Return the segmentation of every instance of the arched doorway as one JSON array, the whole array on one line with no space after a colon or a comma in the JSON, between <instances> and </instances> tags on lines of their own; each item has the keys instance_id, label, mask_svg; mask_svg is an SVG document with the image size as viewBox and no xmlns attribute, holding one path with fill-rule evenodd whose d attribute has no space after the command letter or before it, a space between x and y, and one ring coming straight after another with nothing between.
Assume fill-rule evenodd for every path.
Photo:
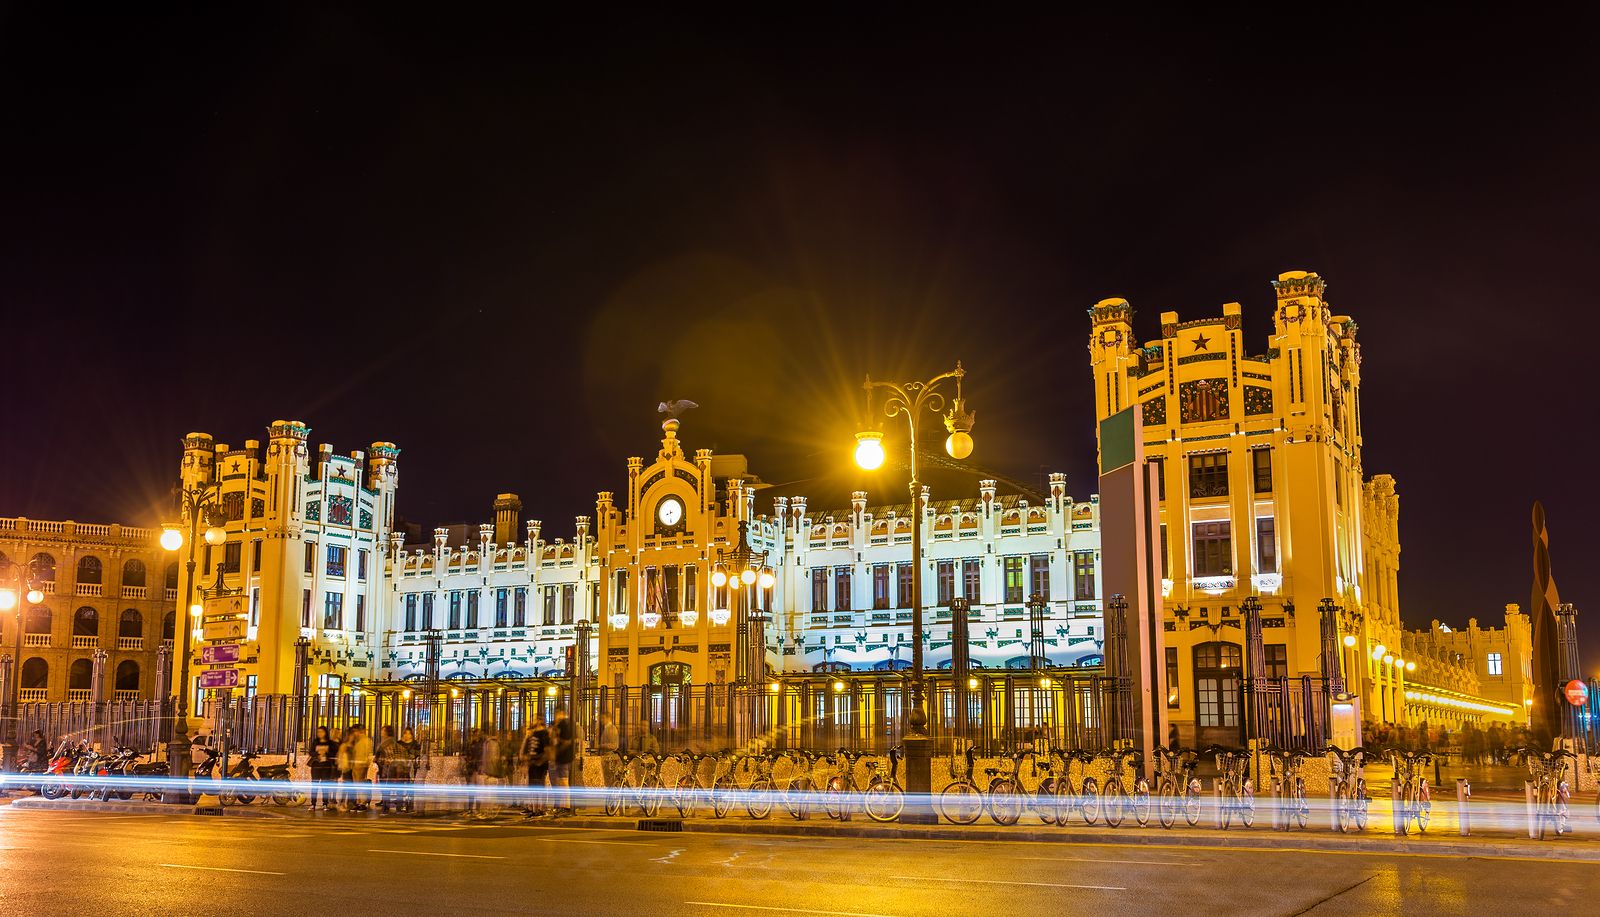
<instances>
[{"instance_id":1,"label":"arched doorway","mask_svg":"<svg viewBox=\"0 0 1600 917\"><path fill-rule=\"evenodd\" d=\"M21 669L20 686L22 692L21 701L42 701L46 699L49 685L49 665L43 658L34 657L26 660Z\"/></svg>"},{"instance_id":2,"label":"arched doorway","mask_svg":"<svg viewBox=\"0 0 1600 917\"><path fill-rule=\"evenodd\" d=\"M115 674L115 691L121 696L125 696L125 692L131 692L136 695L140 688L140 666L135 660L125 660L117 666Z\"/></svg>"},{"instance_id":3,"label":"arched doorway","mask_svg":"<svg viewBox=\"0 0 1600 917\"><path fill-rule=\"evenodd\" d=\"M1192 653L1194 671L1196 746L1203 747L1213 743L1228 746L1242 745L1242 651L1239 644L1228 642L1209 642L1194 646Z\"/></svg>"},{"instance_id":4,"label":"arched doorway","mask_svg":"<svg viewBox=\"0 0 1600 917\"><path fill-rule=\"evenodd\" d=\"M68 700L88 700L92 694L93 680L93 664L90 659L81 658L72 662L69 671Z\"/></svg>"},{"instance_id":5,"label":"arched doorway","mask_svg":"<svg viewBox=\"0 0 1600 917\"><path fill-rule=\"evenodd\" d=\"M651 665L647 671L647 684L644 690L643 707L644 726L654 733L660 747L665 751L674 741L677 730L691 723L691 668L687 663L667 661Z\"/></svg>"}]
</instances>

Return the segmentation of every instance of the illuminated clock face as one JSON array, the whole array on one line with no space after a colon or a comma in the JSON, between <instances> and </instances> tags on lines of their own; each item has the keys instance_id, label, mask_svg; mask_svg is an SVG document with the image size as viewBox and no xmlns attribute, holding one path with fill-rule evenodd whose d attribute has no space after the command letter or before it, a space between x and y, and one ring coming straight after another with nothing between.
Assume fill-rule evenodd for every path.
<instances>
[{"instance_id":1,"label":"illuminated clock face","mask_svg":"<svg viewBox=\"0 0 1600 917\"><path fill-rule=\"evenodd\" d=\"M669 497L661 502L658 508L658 518L661 524L668 527L676 526L683 519L683 505L678 499Z\"/></svg>"}]
</instances>

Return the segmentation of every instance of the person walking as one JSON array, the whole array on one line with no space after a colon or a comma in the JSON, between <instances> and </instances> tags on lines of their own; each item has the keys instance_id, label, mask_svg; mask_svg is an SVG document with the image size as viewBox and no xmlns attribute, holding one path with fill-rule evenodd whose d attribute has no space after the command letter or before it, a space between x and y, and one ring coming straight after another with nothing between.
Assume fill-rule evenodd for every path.
<instances>
[{"instance_id":1,"label":"person walking","mask_svg":"<svg viewBox=\"0 0 1600 917\"><path fill-rule=\"evenodd\" d=\"M545 789L554 753L550 732L542 718L537 718L524 740L522 752L527 762L527 784L530 788L530 798L523 810L526 817L542 817L548 814Z\"/></svg>"},{"instance_id":2,"label":"person walking","mask_svg":"<svg viewBox=\"0 0 1600 917\"><path fill-rule=\"evenodd\" d=\"M395 788L399 775L403 751L395 734L393 726L387 725L381 728L380 739L375 750L375 761L379 784L378 795L379 811L385 815L398 808L398 792Z\"/></svg>"},{"instance_id":3,"label":"person walking","mask_svg":"<svg viewBox=\"0 0 1600 917\"><path fill-rule=\"evenodd\" d=\"M354 730L347 730L334 736L338 744L335 763L337 774L336 808L341 811L349 811L351 804L351 778L350 748Z\"/></svg>"},{"instance_id":4,"label":"person walking","mask_svg":"<svg viewBox=\"0 0 1600 917\"><path fill-rule=\"evenodd\" d=\"M479 748L478 770L481 784L484 788L482 801L476 812L482 817L489 817L493 815L498 804L498 797L493 787L499 785L504 776L501 742L498 732L489 729L483 733L482 742Z\"/></svg>"},{"instance_id":5,"label":"person walking","mask_svg":"<svg viewBox=\"0 0 1600 917\"><path fill-rule=\"evenodd\" d=\"M337 776L337 762L339 743L334 741L328 728L323 726L316 729L314 738L308 747L310 759L311 792L310 811L325 810L333 808L336 801L334 780Z\"/></svg>"},{"instance_id":6,"label":"person walking","mask_svg":"<svg viewBox=\"0 0 1600 917\"><path fill-rule=\"evenodd\" d=\"M24 745L19 758L27 761L30 768L36 773L44 771L49 763L49 745L42 730L35 729L28 740Z\"/></svg>"},{"instance_id":7,"label":"person walking","mask_svg":"<svg viewBox=\"0 0 1600 917\"><path fill-rule=\"evenodd\" d=\"M574 725L568 717L565 704L557 704L550 733L554 746L554 756L550 772L551 783L554 790L557 816L570 816L575 814L571 801L570 786L570 772L576 756L576 746Z\"/></svg>"},{"instance_id":8,"label":"person walking","mask_svg":"<svg viewBox=\"0 0 1600 917\"><path fill-rule=\"evenodd\" d=\"M483 748L483 737L480 731L475 728L470 731L462 751L463 779L467 785L475 787L482 785L481 765ZM473 790L468 793L464 810L468 814L476 813L478 807L478 790Z\"/></svg>"},{"instance_id":9,"label":"person walking","mask_svg":"<svg viewBox=\"0 0 1600 917\"><path fill-rule=\"evenodd\" d=\"M403 729L399 741L407 766L406 771L401 780L405 788L402 792L401 803L401 812L414 812L415 785L420 758L420 744L411 727Z\"/></svg>"},{"instance_id":10,"label":"person walking","mask_svg":"<svg viewBox=\"0 0 1600 917\"><path fill-rule=\"evenodd\" d=\"M620 763L620 750L619 731L608 713L601 712L597 750L600 757L602 782L607 788L614 785Z\"/></svg>"},{"instance_id":11,"label":"person walking","mask_svg":"<svg viewBox=\"0 0 1600 917\"><path fill-rule=\"evenodd\" d=\"M363 725L359 723L352 727L348 755L350 770L350 780L352 803L350 811L357 812L366 812L370 810L368 799L369 774L373 766L373 744Z\"/></svg>"}]
</instances>

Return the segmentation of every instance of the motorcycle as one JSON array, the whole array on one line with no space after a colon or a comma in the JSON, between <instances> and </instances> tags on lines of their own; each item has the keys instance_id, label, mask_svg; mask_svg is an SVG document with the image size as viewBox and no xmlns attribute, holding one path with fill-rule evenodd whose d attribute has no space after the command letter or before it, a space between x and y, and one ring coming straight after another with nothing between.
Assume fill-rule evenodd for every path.
<instances>
[{"instance_id":1,"label":"motorcycle","mask_svg":"<svg viewBox=\"0 0 1600 917\"><path fill-rule=\"evenodd\" d=\"M239 761L228 772L229 781L255 781L279 784L287 784L292 780L288 763L273 764L256 767L254 761L263 754L258 750L254 752L242 752ZM255 792L235 784L230 784L233 788L226 791L227 795L226 801L247 805L264 796L279 806L297 805L304 801L306 795L292 788L282 789L276 788Z\"/></svg>"}]
</instances>

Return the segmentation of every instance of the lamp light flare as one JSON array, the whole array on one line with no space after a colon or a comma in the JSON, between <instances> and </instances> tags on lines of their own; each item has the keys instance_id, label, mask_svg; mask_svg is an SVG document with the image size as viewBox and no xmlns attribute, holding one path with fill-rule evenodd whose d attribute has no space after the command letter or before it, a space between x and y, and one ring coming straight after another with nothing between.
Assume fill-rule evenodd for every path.
<instances>
[{"instance_id":1,"label":"lamp light flare","mask_svg":"<svg viewBox=\"0 0 1600 917\"><path fill-rule=\"evenodd\" d=\"M957 431L950 434L946 440L945 447L948 454L954 459L963 460L971 455L974 445L973 440L969 433L962 431Z\"/></svg>"},{"instance_id":2,"label":"lamp light flare","mask_svg":"<svg viewBox=\"0 0 1600 917\"><path fill-rule=\"evenodd\" d=\"M1343 644L1347 647L1354 647L1358 641L1354 635L1347 635L1343 637Z\"/></svg>"},{"instance_id":3,"label":"lamp light flare","mask_svg":"<svg viewBox=\"0 0 1600 917\"><path fill-rule=\"evenodd\" d=\"M717 588L721 588L725 586L728 580L727 573L719 568L712 573L712 584Z\"/></svg>"},{"instance_id":4,"label":"lamp light flare","mask_svg":"<svg viewBox=\"0 0 1600 917\"><path fill-rule=\"evenodd\" d=\"M17 596L15 592L11 590L0 590L0 611L9 611L16 607L17 601Z\"/></svg>"},{"instance_id":5,"label":"lamp light flare","mask_svg":"<svg viewBox=\"0 0 1600 917\"><path fill-rule=\"evenodd\" d=\"M759 576L759 584L762 589L771 589L775 583L775 576L770 570L764 569Z\"/></svg>"},{"instance_id":6,"label":"lamp light flare","mask_svg":"<svg viewBox=\"0 0 1600 917\"><path fill-rule=\"evenodd\" d=\"M747 586L755 582L757 576L755 571L747 568L740 573L740 581Z\"/></svg>"},{"instance_id":7,"label":"lamp light flare","mask_svg":"<svg viewBox=\"0 0 1600 917\"><path fill-rule=\"evenodd\" d=\"M196 603L191 605L189 609L191 616L198 617L202 615L203 611L203 605Z\"/></svg>"},{"instance_id":8,"label":"lamp light flare","mask_svg":"<svg viewBox=\"0 0 1600 917\"><path fill-rule=\"evenodd\" d=\"M882 441L882 434L876 431L864 431L857 434L858 444L855 451L855 460L860 468L870 471L878 469L883 464L885 457Z\"/></svg>"},{"instance_id":9,"label":"lamp light flare","mask_svg":"<svg viewBox=\"0 0 1600 917\"><path fill-rule=\"evenodd\" d=\"M163 531L159 539L160 546L165 550L170 551L175 551L183 546L184 540L182 532L176 528L170 527L166 527Z\"/></svg>"},{"instance_id":10,"label":"lamp light flare","mask_svg":"<svg viewBox=\"0 0 1600 917\"><path fill-rule=\"evenodd\" d=\"M26 594L27 601L31 604L41 604L44 600L44 593L40 590L36 588L31 588Z\"/></svg>"},{"instance_id":11,"label":"lamp light flare","mask_svg":"<svg viewBox=\"0 0 1600 917\"><path fill-rule=\"evenodd\" d=\"M204 535L204 539L207 544L214 547L223 545L226 541L226 531L219 527L212 527L207 529Z\"/></svg>"},{"instance_id":12,"label":"lamp light flare","mask_svg":"<svg viewBox=\"0 0 1600 917\"><path fill-rule=\"evenodd\" d=\"M1406 671L1409 672L1415 671L1416 667L1416 662L1408 660L1405 665Z\"/></svg>"}]
</instances>

